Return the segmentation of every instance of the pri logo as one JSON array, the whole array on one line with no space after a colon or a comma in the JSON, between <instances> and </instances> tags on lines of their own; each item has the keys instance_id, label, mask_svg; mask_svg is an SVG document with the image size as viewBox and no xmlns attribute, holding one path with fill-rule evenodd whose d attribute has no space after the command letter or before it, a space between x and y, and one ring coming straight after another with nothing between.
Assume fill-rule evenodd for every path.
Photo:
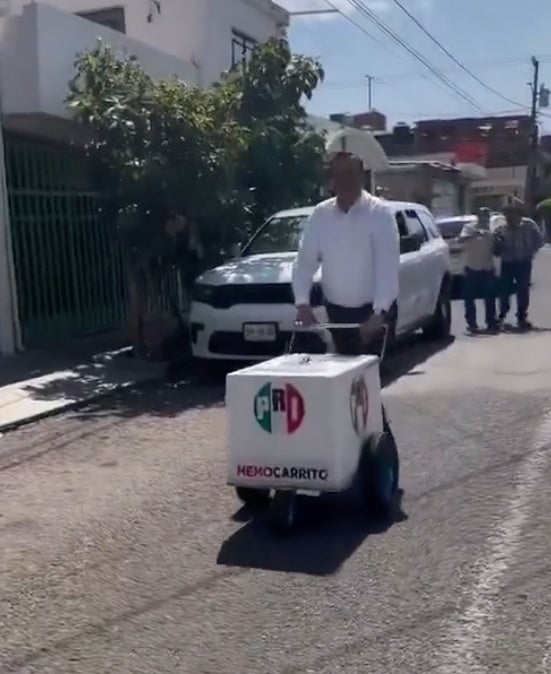
<instances>
[{"instance_id":1,"label":"pri logo","mask_svg":"<svg viewBox=\"0 0 551 674\"><path fill-rule=\"evenodd\" d=\"M257 422L262 429L269 433L293 434L301 425L305 414L304 400L298 390L290 384L277 388L268 383L259 390L254 400L254 414Z\"/></svg>"},{"instance_id":2,"label":"pri logo","mask_svg":"<svg viewBox=\"0 0 551 674\"><path fill-rule=\"evenodd\" d=\"M369 406L368 393L367 387L363 374L353 379L350 395L350 411L352 424L356 433L361 436L366 430Z\"/></svg>"}]
</instances>

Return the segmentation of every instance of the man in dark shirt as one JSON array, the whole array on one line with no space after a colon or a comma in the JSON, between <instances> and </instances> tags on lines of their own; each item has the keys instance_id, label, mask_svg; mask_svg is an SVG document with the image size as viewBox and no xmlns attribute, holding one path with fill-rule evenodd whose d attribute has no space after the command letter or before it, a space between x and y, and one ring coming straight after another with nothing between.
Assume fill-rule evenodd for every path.
<instances>
[{"instance_id":1,"label":"man in dark shirt","mask_svg":"<svg viewBox=\"0 0 551 674\"><path fill-rule=\"evenodd\" d=\"M520 329L527 330L533 328L527 317L529 305L530 285L533 258L543 244L541 232L533 221L524 217L524 203L515 198L502 210L506 221L497 227L494 233L494 252L501 258L500 289L500 323L504 322L510 310L510 297L515 291L517 299L517 322Z\"/></svg>"}]
</instances>

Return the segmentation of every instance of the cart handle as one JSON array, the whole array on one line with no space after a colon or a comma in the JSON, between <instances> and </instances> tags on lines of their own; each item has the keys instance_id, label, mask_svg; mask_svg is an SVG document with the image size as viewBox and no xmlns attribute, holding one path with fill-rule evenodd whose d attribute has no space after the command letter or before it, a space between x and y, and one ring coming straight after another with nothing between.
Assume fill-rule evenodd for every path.
<instances>
[{"instance_id":1,"label":"cart handle","mask_svg":"<svg viewBox=\"0 0 551 674\"><path fill-rule=\"evenodd\" d=\"M286 350L286 354L291 354L293 346L296 332L318 331L344 329L351 329L358 330L362 325L358 323L314 323L309 325L305 325L299 321L295 321L293 327L293 331ZM381 352L379 355L379 361L382 362L385 358L388 335L388 325L384 324L382 327L383 337Z\"/></svg>"},{"instance_id":2,"label":"cart handle","mask_svg":"<svg viewBox=\"0 0 551 674\"><path fill-rule=\"evenodd\" d=\"M356 323L315 323L306 325L298 321L294 323L294 330L312 331L316 331L336 329L359 329L362 324Z\"/></svg>"}]
</instances>

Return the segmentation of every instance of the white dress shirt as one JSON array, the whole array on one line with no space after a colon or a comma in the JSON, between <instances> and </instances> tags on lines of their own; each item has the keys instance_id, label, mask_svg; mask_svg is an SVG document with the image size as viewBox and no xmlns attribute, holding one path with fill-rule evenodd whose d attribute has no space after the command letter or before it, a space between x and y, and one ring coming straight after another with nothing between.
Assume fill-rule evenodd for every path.
<instances>
[{"instance_id":1,"label":"white dress shirt","mask_svg":"<svg viewBox=\"0 0 551 674\"><path fill-rule=\"evenodd\" d=\"M346 307L359 307L372 302L374 312L387 311L398 297L400 252L399 245L399 235L393 212L385 201L364 192L346 214L338 207L336 197L317 204L306 226L300 245L294 269L292 282L296 305L309 304L313 278L321 262L322 287L325 298L330 303Z\"/></svg>"}]
</instances>

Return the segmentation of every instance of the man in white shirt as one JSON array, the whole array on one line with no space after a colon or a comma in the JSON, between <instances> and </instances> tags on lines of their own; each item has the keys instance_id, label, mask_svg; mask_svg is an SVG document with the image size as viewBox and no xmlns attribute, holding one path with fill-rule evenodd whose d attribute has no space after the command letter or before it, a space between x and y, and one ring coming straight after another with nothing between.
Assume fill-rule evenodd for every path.
<instances>
[{"instance_id":1,"label":"man in white shirt","mask_svg":"<svg viewBox=\"0 0 551 674\"><path fill-rule=\"evenodd\" d=\"M487 208L480 208L478 214L477 220L466 224L458 237L458 241L464 244L464 253L465 263L463 283L463 295L465 307L465 318L468 330L472 335L478 332L476 304L476 299L479 295L484 299L485 307L485 315L488 332L495 332L499 329L496 319L496 279L493 254L494 242L493 234L490 228L491 211Z\"/></svg>"},{"instance_id":2,"label":"man in white shirt","mask_svg":"<svg viewBox=\"0 0 551 674\"><path fill-rule=\"evenodd\" d=\"M348 153L339 153L332 160L330 166L334 197L317 205L308 222L300 244L293 276L293 287L298 322L308 326L317 322L309 300L314 275L321 262L322 270L321 282L329 321L333 323L361 323L361 331L341 330L332 331L336 351L346 356L361 353L392 317L398 295L400 251L398 230L393 213L384 200L373 196L363 189L363 165L359 158Z\"/></svg>"}]
</instances>

